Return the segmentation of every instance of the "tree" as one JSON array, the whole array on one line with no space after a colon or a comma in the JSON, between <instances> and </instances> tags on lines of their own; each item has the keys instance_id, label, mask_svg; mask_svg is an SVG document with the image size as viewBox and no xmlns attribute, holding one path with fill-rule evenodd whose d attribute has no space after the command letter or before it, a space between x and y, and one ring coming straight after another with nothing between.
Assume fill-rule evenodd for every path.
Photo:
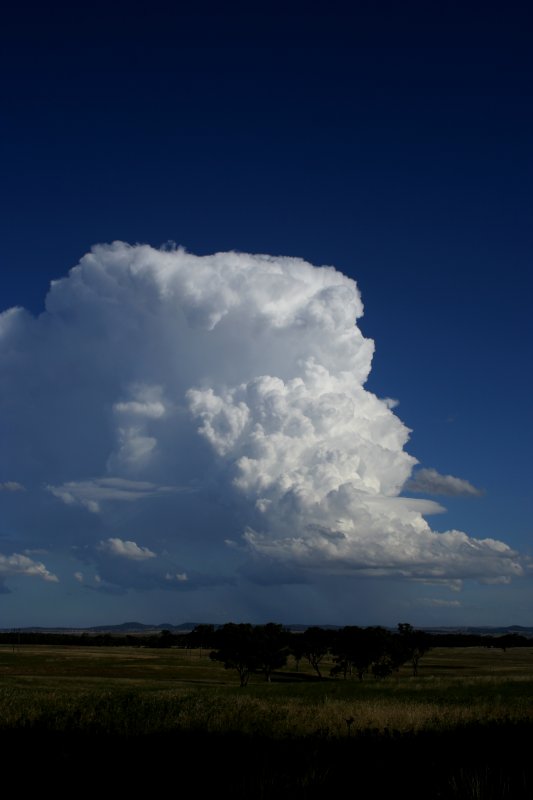
<instances>
[{"instance_id":1,"label":"tree","mask_svg":"<svg viewBox=\"0 0 533 800\"><path fill-rule=\"evenodd\" d=\"M328 631L316 626L312 626L304 631L301 635L303 655L316 672L319 678L322 678L320 667L320 663L329 650L332 642L332 636Z\"/></svg>"},{"instance_id":2,"label":"tree","mask_svg":"<svg viewBox=\"0 0 533 800\"><path fill-rule=\"evenodd\" d=\"M301 633L289 632L287 634L289 646L289 650L296 662L296 671L299 672L299 665L301 660L304 656L305 648L305 642Z\"/></svg>"},{"instance_id":3,"label":"tree","mask_svg":"<svg viewBox=\"0 0 533 800\"><path fill-rule=\"evenodd\" d=\"M146 646L154 648L170 648L175 643L176 639L175 635L170 631L164 628L159 635L150 636L146 642Z\"/></svg>"},{"instance_id":4,"label":"tree","mask_svg":"<svg viewBox=\"0 0 533 800\"><path fill-rule=\"evenodd\" d=\"M354 669L360 681L364 676L369 670L373 662L377 661L383 652L383 629L377 628L362 628L355 626L346 626L337 632L332 649L336 664L332 671L332 675L342 673L345 679Z\"/></svg>"},{"instance_id":5,"label":"tree","mask_svg":"<svg viewBox=\"0 0 533 800\"><path fill-rule=\"evenodd\" d=\"M332 648L335 664L331 672L333 675L342 674L345 678L355 670L359 680L363 680L364 675L370 671L377 678L383 678L388 676L398 667L393 638L388 630L379 626L363 628L355 626L346 626L337 632Z\"/></svg>"},{"instance_id":6,"label":"tree","mask_svg":"<svg viewBox=\"0 0 533 800\"><path fill-rule=\"evenodd\" d=\"M254 658L257 668L263 672L266 680L270 682L273 670L279 669L286 665L289 651L287 641L287 637L282 625L273 623L268 623L262 626L257 626L253 629L252 644L254 651Z\"/></svg>"},{"instance_id":7,"label":"tree","mask_svg":"<svg viewBox=\"0 0 533 800\"><path fill-rule=\"evenodd\" d=\"M223 662L225 669L235 669L238 673L241 687L247 686L250 675L259 665L253 639L253 626L249 624L242 624L228 623L215 632L214 640L216 649L210 653L210 659Z\"/></svg>"},{"instance_id":8,"label":"tree","mask_svg":"<svg viewBox=\"0 0 533 800\"><path fill-rule=\"evenodd\" d=\"M282 667L286 664L288 653L287 637L281 625L273 623L257 626L249 624L240 624L228 623L214 633L215 650L209 654L212 660L221 661L226 669L235 669L239 676L241 687L247 686L250 675L254 672L262 672L269 682L273 671Z\"/></svg>"},{"instance_id":9,"label":"tree","mask_svg":"<svg viewBox=\"0 0 533 800\"><path fill-rule=\"evenodd\" d=\"M397 640L398 646L398 658L401 659L400 663L404 663L408 661L411 663L413 676L417 676L419 662L423 655L430 650L430 637L423 631L416 630L408 623L399 623L398 628Z\"/></svg>"},{"instance_id":10,"label":"tree","mask_svg":"<svg viewBox=\"0 0 533 800\"><path fill-rule=\"evenodd\" d=\"M188 646L192 648L208 649L214 646L215 640L215 626L212 624L200 624L195 626L191 632L185 635L185 639Z\"/></svg>"},{"instance_id":11,"label":"tree","mask_svg":"<svg viewBox=\"0 0 533 800\"><path fill-rule=\"evenodd\" d=\"M345 680L348 675L352 675L353 668L357 663L361 661L361 637L364 632L364 630L356 626L346 626L335 633L332 645L331 650L335 664L329 673L333 676L342 674ZM363 666L360 671L358 669L359 678L362 680Z\"/></svg>"},{"instance_id":12,"label":"tree","mask_svg":"<svg viewBox=\"0 0 533 800\"><path fill-rule=\"evenodd\" d=\"M160 632L159 643L158 647L165 648L170 648L174 643L176 638L168 629L164 629Z\"/></svg>"}]
</instances>

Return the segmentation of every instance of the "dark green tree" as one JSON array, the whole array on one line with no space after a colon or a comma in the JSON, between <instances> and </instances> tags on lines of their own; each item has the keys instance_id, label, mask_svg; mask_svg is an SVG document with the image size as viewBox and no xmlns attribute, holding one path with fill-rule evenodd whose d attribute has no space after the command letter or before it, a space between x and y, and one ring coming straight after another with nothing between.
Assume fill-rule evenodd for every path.
<instances>
[{"instance_id":1,"label":"dark green tree","mask_svg":"<svg viewBox=\"0 0 533 800\"><path fill-rule=\"evenodd\" d=\"M253 628L252 624L243 624L227 623L215 632L214 641L215 650L210 653L210 659L224 663L225 669L235 669L238 673L241 687L247 686L250 674L258 669L260 665L255 646Z\"/></svg>"},{"instance_id":2,"label":"dark green tree","mask_svg":"<svg viewBox=\"0 0 533 800\"><path fill-rule=\"evenodd\" d=\"M361 681L368 670L375 657L375 650L373 637L370 630L354 626L347 626L336 632L331 650L335 664L331 671L332 676L342 674L344 678L352 675L354 670Z\"/></svg>"},{"instance_id":3,"label":"dark green tree","mask_svg":"<svg viewBox=\"0 0 533 800\"><path fill-rule=\"evenodd\" d=\"M320 669L320 665L323 659L329 651L333 638L330 632L322 628L316 626L312 626L304 631L301 635L301 644L304 657L305 657L316 672L319 678L323 677Z\"/></svg>"},{"instance_id":4,"label":"dark green tree","mask_svg":"<svg viewBox=\"0 0 533 800\"><path fill-rule=\"evenodd\" d=\"M397 649L397 657L401 663L410 662L413 676L417 676L419 663L422 656L430 650L431 639L425 632L414 629L412 625L408 623L399 623L396 639Z\"/></svg>"},{"instance_id":5,"label":"dark green tree","mask_svg":"<svg viewBox=\"0 0 533 800\"><path fill-rule=\"evenodd\" d=\"M296 663L296 670L298 673L301 659L304 657L305 643L301 633L293 632L287 632L287 640L290 654L292 655Z\"/></svg>"},{"instance_id":6,"label":"dark green tree","mask_svg":"<svg viewBox=\"0 0 533 800\"><path fill-rule=\"evenodd\" d=\"M267 681L271 681L272 672L285 666L289 652L287 636L282 625L274 623L268 623L265 625L253 627L252 645L254 649L254 658L258 668L262 671Z\"/></svg>"},{"instance_id":7,"label":"dark green tree","mask_svg":"<svg viewBox=\"0 0 533 800\"><path fill-rule=\"evenodd\" d=\"M331 650L335 663L330 674L335 675L342 674L345 678L355 672L360 681L370 671L377 677L386 677L394 670L394 660L391 647L391 635L387 630L381 627L371 627L363 628L355 626L346 626L336 633Z\"/></svg>"},{"instance_id":8,"label":"dark green tree","mask_svg":"<svg viewBox=\"0 0 533 800\"><path fill-rule=\"evenodd\" d=\"M186 645L191 648L208 649L213 647L215 643L215 626L212 624L200 624L195 626L191 632L185 635Z\"/></svg>"}]
</instances>

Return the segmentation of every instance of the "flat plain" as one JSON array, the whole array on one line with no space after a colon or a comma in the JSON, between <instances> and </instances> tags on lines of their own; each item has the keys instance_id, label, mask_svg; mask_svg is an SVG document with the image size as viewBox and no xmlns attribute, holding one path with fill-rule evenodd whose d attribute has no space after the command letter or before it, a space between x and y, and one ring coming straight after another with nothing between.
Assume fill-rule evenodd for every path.
<instances>
[{"instance_id":1,"label":"flat plain","mask_svg":"<svg viewBox=\"0 0 533 800\"><path fill-rule=\"evenodd\" d=\"M176 781L184 788L226 786L238 797L314 797L349 784L355 789L390 792L404 783L412 797L439 798L456 797L503 798L533 798L533 772L528 759L533 725L533 647L502 649L484 647L434 648L421 659L418 676L413 676L407 664L387 679L344 677L317 679L307 662L290 662L268 682L260 675L253 675L247 687L240 688L236 672L209 658L209 651L169 648L21 645L0 646L0 733L4 754L14 769L25 771L26 783L47 770L59 770L67 786L82 770L87 783L116 780L123 786L150 785L155 772L164 783ZM325 677L333 664L323 663Z\"/></svg>"}]
</instances>

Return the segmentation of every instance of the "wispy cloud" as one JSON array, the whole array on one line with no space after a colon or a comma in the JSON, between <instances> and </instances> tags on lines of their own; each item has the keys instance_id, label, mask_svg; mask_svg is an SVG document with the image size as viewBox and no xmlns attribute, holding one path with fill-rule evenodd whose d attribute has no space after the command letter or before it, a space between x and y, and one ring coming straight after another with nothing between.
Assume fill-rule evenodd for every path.
<instances>
[{"instance_id":1,"label":"wispy cloud","mask_svg":"<svg viewBox=\"0 0 533 800\"><path fill-rule=\"evenodd\" d=\"M119 538L113 537L100 542L99 548L103 551L115 556L136 561L142 561L156 557L156 553L145 547L139 546L136 542L128 540L123 540Z\"/></svg>"},{"instance_id":2,"label":"wispy cloud","mask_svg":"<svg viewBox=\"0 0 533 800\"><path fill-rule=\"evenodd\" d=\"M442 475L432 468L425 468L417 471L414 476L404 485L404 490L415 493L446 496L480 496L484 493L466 480L449 475Z\"/></svg>"},{"instance_id":3,"label":"wispy cloud","mask_svg":"<svg viewBox=\"0 0 533 800\"><path fill-rule=\"evenodd\" d=\"M17 482L13 481L7 481L0 484L0 492L17 492L24 491L25 487L21 484Z\"/></svg>"},{"instance_id":4,"label":"wispy cloud","mask_svg":"<svg viewBox=\"0 0 533 800\"><path fill-rule=\"evenodd\" d=\"M431 607L456 608L461 606L461 601L457 600L449 600L437 598L423 598L419 601L421 605L423 605Z\"/></svg>"},{"instance_id":5,"label":"wispy cloud","mask_svg":"<svg viewBox=\"0 0 533 800\"><path fill-rule=\"evenodd\" d=\"M119 502L132 502L140 499L157 496L163 494L180 491L180 487L158 486L152 483L144 481L135 481L127 479L114 477L105 478L68 482L58 486L47 485L47 490L67 505L78 504L83 506L92 512L97 513L101 510L101 504L108 501Z\"/></svg>"},{"instance_id":6,"label":"wispy cloud","mask_svg":"<svg viewBox=\"0 0 533 800\"><path fill-rule=\"evenodd\" d=\"M174 573L167 572L165 575L165 580L172 582L175 581L182 583L189 581L187 573L183 572L179 573Z\"/></svg>"}]
</instances>

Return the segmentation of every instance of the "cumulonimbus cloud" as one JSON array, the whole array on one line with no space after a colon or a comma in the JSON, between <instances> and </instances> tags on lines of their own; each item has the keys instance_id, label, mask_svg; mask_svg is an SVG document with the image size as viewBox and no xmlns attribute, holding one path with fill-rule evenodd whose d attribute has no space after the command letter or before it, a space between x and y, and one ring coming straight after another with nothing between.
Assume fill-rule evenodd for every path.
<instances>
[{"instance_id":1,"label":"cumulonimbus cloud","mask_svg":"<svg viewBox=\"0 0 533 800\"><path fill-rule=\"evenodd\" d=\"M417 579L505 581L523 572L520 557L502 541L472 538L460 531L435 532L425 518L443 510L433 501L401 496L403 487L424 486L423 493L478 493L468 482L424 470L409 484L417 459L406 450L410 432L394 411L396 402L366 390L375 344L356 325L364 310L356 282L331 267L316 267L300 259L230 252L198 257L182 249L166 250L117 243L95 246L66 277L52 283L44 313L35 318L19 307L0 314L0 378L5 389L0 400L3 449L10 469L28 485L46 485L51 495L77 513L95 512L93 528L86 523L86 538L94 537L93 551L103 539L100 526L113 514L114 534L106 540L135 544L123 536L142 535L149 553L167 551L179 568L162 567L161 581L178 585L195 572L186 561L196 547L198 567L207 548L217 548L217 567L231 573L238 558L253 558L256 574L276 563L292 574L394 575ZM48 527L45 538L68 543L73 519L65 515L64 530ZM135 503L136 516L121 517L116 509L150 496L151 525L147 525L147 503ZM224 548L224 540L240 541L241 547ZM28 543L35 544L35 533L28 530ZM142 529L130 530L142 516Z\"/></svg>"}]
</instances>

